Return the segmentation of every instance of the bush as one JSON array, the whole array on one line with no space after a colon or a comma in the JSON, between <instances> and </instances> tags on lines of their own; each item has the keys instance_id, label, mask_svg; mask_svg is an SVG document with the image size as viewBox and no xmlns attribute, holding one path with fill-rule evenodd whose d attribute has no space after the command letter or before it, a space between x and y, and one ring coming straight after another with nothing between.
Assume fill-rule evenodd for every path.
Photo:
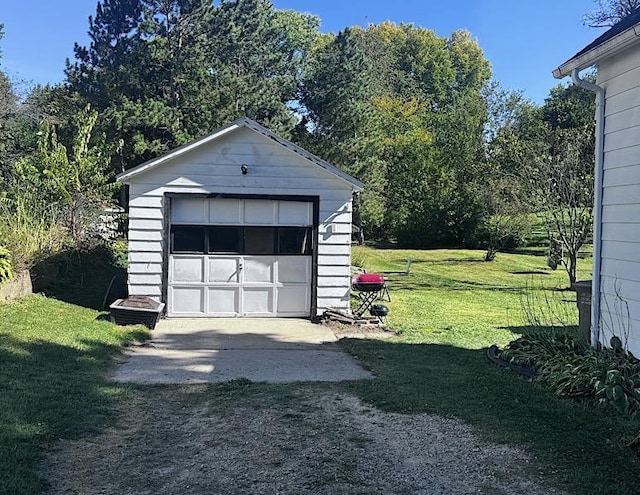
<instances>
[{"instance_id":1,"label":"bush","mask_svg":"<svg viewBox=\"0 0 640 495\"><path fill-rule=\"evenodd\" d=\"M12 273L11 256L9 251L5 247L0 246L0 285L12 278Z\"/></svg>"},{"instance_id":2,"label":"bush","mask_svg":"<svg viewBox=\"0 0 640 495\"><path fill-rule=\"evenodd\" d=\"M485 220L482 209L470 194L466 195L460 191L444 192L434 191L433 196L428 198L410 211L406 219L398 224L390 226L389 232L397 231L398 246L421 249L439 247L463 247L474 248L480 245L479 235Z\"/></svg>"},{"instance_id":3,"label":"bush","mask_svg":"<svg viewBox=\"0 0 640 495\"><path fill-rule=\"evenodd\" d=\"M576 354L580 355L588 351L589 347L587 343L564 330L548 329L550 330L537 332L533 334L523 336L512 342L501 352L501 357L510 362L529 366L539 371L550 360L559 355Z\"/></svg>"},{"instance_id":4,"label":"bush","mask_svg":"<svg viewBox=\"0 0 640 495\"><path fill-rule=\"evenodd\" d=\"M599 405L612 407L622 414L634 415L640 412L640 361L631 354L623 350L618 339L612 338L611 348L595 349L588 346L583 340L570 334L559 332L549 333L524 336L509 344L501 353L501 357L513 363L529 365L538 371L537 380L552 390L555 394L582 400Z\"/></svg>"}]
</instances>

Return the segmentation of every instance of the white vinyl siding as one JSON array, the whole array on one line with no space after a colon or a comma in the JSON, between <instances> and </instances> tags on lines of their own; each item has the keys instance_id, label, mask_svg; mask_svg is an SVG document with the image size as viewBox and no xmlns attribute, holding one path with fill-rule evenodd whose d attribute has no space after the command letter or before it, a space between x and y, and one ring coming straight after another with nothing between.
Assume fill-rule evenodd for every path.
<instances>
[{"instance_id":1,"label":"white vinyl siding","mask_svg":"<svg viewBox=\"0 0 640 495\"><path fill-rule=\"evenodd\" d=\"M598 83L606 90L605 121L602 227L601 281L600 296L601 316L599 324L603 343L607 344L613 334L618 335L634 354L640 356L640 149L640 51L636 47L601 62L598 67Z\"/></svg>"},{"instance_id":2,"label":"white vinyl siding","mask_svg":"<svg viewBox=\"0 0 640 495\"><path fill-rule=\"evenodd\" d=\"M349 305L352 203L353 186L341 178L263 135L245 127L234 131L172 159L151 170L136 175L127 180L129 184L129 227L131 234L129 246L129 287L131 295L146 295L158 299L162 297L162 284L158 284L158 266L162 267L165 238L167 193L194 194L224 194L250 197L256 195L277 196L308 196L319 197L316 306L319 315L328 307L349 310ZM240 166L247 164L248 173L242 176ZM147 272L147 267L154 271Z\"/></svg>"}]
</instances>

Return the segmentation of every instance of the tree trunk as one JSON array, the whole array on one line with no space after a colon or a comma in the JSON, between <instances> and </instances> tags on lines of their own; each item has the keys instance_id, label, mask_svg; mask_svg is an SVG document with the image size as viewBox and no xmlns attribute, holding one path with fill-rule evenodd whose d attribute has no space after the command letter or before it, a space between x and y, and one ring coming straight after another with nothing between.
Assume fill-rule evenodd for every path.
<instances>
[{"instance_id":1,"label":"tree trunk","mask_svg":"<svg viewBox=\"0 0 640 495\"><path fill-rule=\"evenodd\" d=\"M492 246L490 246L485 254L484 261L486 262L490 262L495 260L498 251L496 247Z\"/></svg>"},{"instance_id":2,"label":"tree trunk","mask_svg":"<svg viewBox=\"0 0 640 495\"><path fill-rule=\"evenodd\" d=\"M570 287L573 288L577 280L577 253L571 252L568 257L568 263L566 267L566 270L568 274L570 282Z\"/></svg>"}]
</instances>

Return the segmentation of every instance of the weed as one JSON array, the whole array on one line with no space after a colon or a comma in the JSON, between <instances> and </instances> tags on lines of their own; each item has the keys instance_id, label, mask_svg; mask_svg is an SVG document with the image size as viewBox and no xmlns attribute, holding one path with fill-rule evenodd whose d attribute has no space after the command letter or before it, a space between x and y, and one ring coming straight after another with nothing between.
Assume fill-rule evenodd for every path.
<instances>
[{"instance_id":1,"label":"weed","mask_svg":"<svg viewBox=\"0 0 640 495\"><path fill-rule=\"evenodd\" d=\"M0 237L4 246L11 252L14 272L20 271L31 267L46 257L58 252L68 245L68 235L66 231L58 221L58 213L54 206L43 206L37 201L26 196L20 196L12 200L5 198L0 198Z\"/></svg>"},{"instance_id":2,"label":"weed","mask_svg":"<svg viewBox=\"0 0 640 495\"><path fill-rule=\"evenodd\" d=\"M6 281L12 279L12 270L11 255L9 251L5 247L0 246L0 285Z\"/></svg>"}]
</instances>

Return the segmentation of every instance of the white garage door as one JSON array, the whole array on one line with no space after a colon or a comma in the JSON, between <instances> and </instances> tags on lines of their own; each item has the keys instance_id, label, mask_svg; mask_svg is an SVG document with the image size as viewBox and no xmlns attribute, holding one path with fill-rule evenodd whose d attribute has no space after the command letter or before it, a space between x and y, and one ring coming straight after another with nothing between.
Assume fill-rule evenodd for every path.
<instances>
[{"instance_id":1,"label":"white garage door","mask_svg":"<svg viewBox=\"0 0 640 495\"><path fill-rule=\"evenodd\" d=\"M214 198L173 198L171 205L171 233L168 290L168 314L175 317L220 316L309 316L312 290L312 202Z\"/></svg>"}]
</instances>

